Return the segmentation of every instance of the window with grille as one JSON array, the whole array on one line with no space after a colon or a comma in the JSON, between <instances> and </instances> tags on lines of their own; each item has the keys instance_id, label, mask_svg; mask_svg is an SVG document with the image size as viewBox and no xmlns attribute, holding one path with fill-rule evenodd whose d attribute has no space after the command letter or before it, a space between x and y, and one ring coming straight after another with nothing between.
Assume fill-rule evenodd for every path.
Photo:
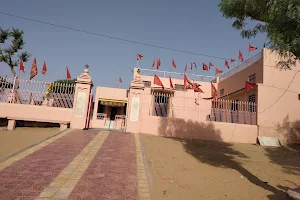
<instances>
[{"instance_id":1,"label":"window with grille","mask_svg":"<svg viewBox=\"0 0 300 200\"><path fill-rule=\"evenodd\" d=\"M167 117L168 115L169 103L171 95L167 93L153 93L154 99L154 103L153 114L154 116Z\"/></svg>"},{"instance_id":2,"label":"window with grille","mask_svg":"<svg viewBox=\"0 0 300 200\"><path fill-rule=\"evenodd\" d=\"M231 102L231 110L234 111L238 111L238 100L235 100Z\"/></svg>"},{"instance_id":3,"label":"window with grille","mask_svg":"<svg viewBox=\"0 0 300 200\"><path fill-rule=\"evenodd\" d=\"M249 82L256 83L256 74L253 74L249 76L248 79Z\"/></svg>"},{"instance_id":4,"label":"window with grille","mask_svg":"<svg viewBox=\"0 0 300 200\"><path fill-rule=\"evenodd\" d=\"M184 91L184 85L176 84L175 85L175 90L182 91Z\"/></svg>"},{"instance_id":5,"label":"window with grille","mask_svg":"<svg viewBox=\"0 0 300 200\"><path fill-rule=\"evenodd\" d=\"M224 94L224 88L220 90L220 96L223 96Z\"/></svg>"},{"instance_id":6,"label":"window with grille","mask_svg":"<svg viewBox=\"0 0 300 200\"><path fill-rule=\"evenodd\" d=\"M249 108L249 112L256 112L256 107L255 109L256 104L255 106L256 100L256 94L253 94L248 96Z\"/></svg>"},{"instance_id":7,"label":"window with grille","mask_svg":"<svg viewBox=\"0 0 300 200\"><path fill-rule=\"evenodd\" d=\"M151 81L143 81L145 87L150 88L151 86Z\"/></svg>"}]
</instances>

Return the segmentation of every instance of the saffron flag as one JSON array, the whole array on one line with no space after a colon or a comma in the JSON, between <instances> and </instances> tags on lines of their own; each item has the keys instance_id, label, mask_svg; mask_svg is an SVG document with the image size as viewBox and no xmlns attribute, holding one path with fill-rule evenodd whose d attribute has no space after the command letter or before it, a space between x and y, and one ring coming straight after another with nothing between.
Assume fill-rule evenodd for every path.
<instances>
[{"instance_id":1,"label":"saffron flag","mask_svg":"<svg viewBox=\"0 0 300 200\"><path fill-rule=\"evenodd\" d=\"M215 65L210 62L209 63L209 68L214 66Z\"/></svg>"},{"instance_id":2,"label":"saffron flag","mask_svg":"<svg viewBox=\"0 0 300 200\"><path fill-rule=\"evenodd\" d=\"M144 57L142 55L138 54L136 54L136 59L138 60L140 60Z\"/></svg>"},{"instance_id":3,"label":"saffron flag","mask_svg":"<svg viewBox=\"0 0 300 200\"><path fill-rule=\"evenodd\" d=\"M227 60L225 60L225 65L229 70L229 64Z\"/></svg>"},{"instance_id":4,"label":"saffron flag","mask_svg":"<svg viewBox=\"0 0 300 200\"><path fill-rule=\"evenodd\" d=\"M257 50L257 47L255 47L251 45L250 44L249 42L248 51L251 52Z\"/></svg>"},{"instance_id":5,"label":"saffron flag","mask_svg":"<svg viewBox=\"0 0 300 200\"><path fill-rule=\"evenodd\" d=\"M216 68L215 72L216 74L223 73L223 70Z\"/></svg>"},{"instance_id":6,"label":"saffron flag","mask_svg":"<svg viewBox=\"0 0 300 200\"><path fill-rule=\"evenodd\" d=\"M156 62L155 58L152 63L152 69L155 65L155 60Z\"/></svg>"},{"instance_id":7,"label":"saffron flag","mask_svg":"<svg viewBox=\"0 0 300 200\"><path fill-rule=\"evenodd\" d=\"M172 60L172 64L173 68L176 68L176 64L173 58Z\"/></svg>"},{"instance_id":8,"label":"saffron flag","mask_svg":"<svg viewBox=\"0 0 300 200\"><path fill-rule=\"evenodd\" d=\"M122 79L123 78L119 77L119 82L122 83Z\"/></svg>"},{"instance_id":9,"label":"saffron flag","mask_svg":"<svg viewBox=\"0 0 300 200\"><path fill-rule=\"evenodd\" d=\"M186 72L187 68L187 62L184 70L184 72Z\"/></svg>"},{"instance_id":10,"label":"saffron flag","mask_svg":"<svg viewBox=\"0 0 300 200\"><path fill-rule=\"evenodd\" d=\"M158 58L156 64L156 69L158 70L161 64L160 58Z\"/></svg>"},{"instance_id":11,"label":"saffron flag","mask_svg":"<svg viewBox=\"0 0 300 200\"><path fill-rule=\"evenodd\" d=\"M164 91L164 87L161 81L157 75L155 73L154 75L154 84L157 85L161 86Z\"/></svg>"},{"instance_id":12,"label":"saffron flag","mask_svg":"<svg viewBox=\"0 0 300 200\"><path fill-rule=\"evenodd\" d=\"M231 58L230 61L231 63L235 62L235 59Z\"/></svg>"},{"instance_id":13,"label":"saffron flag","mask_svg":"<svg viewBox=\"0 0 300 200\"><path fill-rule=\"evenodd\" d=\"M67 65L66 70L66 77L67 79L71 79L71 75L69 70Z\"/></svg>"},{"instance_id":14,"label":"saffron flag","mask_svg":"<svg viewBox=\"0 0 300 200\"><path fill-rule=\"evenodd\" d=\"M174 88L171 77L169 77L170 84L170 88L174 89Z\"/></svg>"},{"instance_id":15,"label":"saffron flag","mask_svg":"<svg viewBox=\"0 0 300 200\"><path fill-rule=\"evenodd\" d=\"M44 60L44 64L42 70L42 74L45 75L46 75L47 69L46 62Z\"/></svg>"},{"instance_id":16,"label":"saffron flag","mask_svg":"<svg viewBox=\"0 0 300 200\"><path fill-rule=\"evenodd\" d=\"M245 81L245 92L249 91L251 89L257 85L256 83Z\"/></svg>"},{"instance_id":17,"label":"saffron flag","mask_svg":"<svg viewBox=\"0 0 300 200\"><path fill-rule=\"evenodd\" d=\"M19 70L23 72L24 74L25 72L25 67L23 61L24 60L20 60L20 65Z\"/></svg>"},{"instance_id":18,"label":"saffron flag","mask_svg":"<svg viewBox=\"0 0 300 200\"><path fill-rule=\"evenodd\" d=\"M30 76L30 80L34 78L38 73L38 71L36 62L36 58L34 58L34 59L31 70Z\"/></svg>"},{"instance_id":19,"label":"saffron flag","mask_svg":"<svg viewBox=\"0 0 300 200\"><path fill-rule=\"evenodd\" d=\"M238 59L242 62L244 61L243 55L242 54L240 50L239 51Z\"/></svg>"},{"instance_id":20,"label":"saffron flag","mask_svg":"<svg viewBox=\"0 0 300 200\"><path fill-rule=\"evenodd\" d=\"M207 70L206 71L209 69L207 65L204 63L203 64L203 70Z\"/></svg>"}]
</instances>

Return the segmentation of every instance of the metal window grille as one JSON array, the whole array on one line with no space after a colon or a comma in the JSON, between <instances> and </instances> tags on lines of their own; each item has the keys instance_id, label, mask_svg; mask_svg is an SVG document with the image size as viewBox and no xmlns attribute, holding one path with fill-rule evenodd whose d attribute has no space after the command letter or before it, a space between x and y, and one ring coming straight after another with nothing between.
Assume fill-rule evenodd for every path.
<instances>
[{"instance_id":1,"label":"metal window grille","mask_svg":"<svg viewBox=\"0 0 300 200\"><path fill-rule=\"evenodd\" d=\"M253 74L248 77L248 81L254 83L256 82L256 74Z\"/></svg>"},{"instance_id":2,"label":"metal window grille","mask_svg":"<svg viewBox=\"0 0 300 200\"><path fill-rule=\"evenodd\" d=\"M160 92L162 93L156 92L153 93L154 102L153 115L156 116L164 117L168 117L169 104L170 100L171 94Z\"/></svg>"},{"instance_id":3,"label":"metal window grille","mask_svg":"<svg viewBox=\"0 0 300 200\"><path fill-rule=\"evenodd\" d=\"M220 96L223 96L224 94L224 88L220 90Z\"/></svg>"},{"instance_id":4,"label":"metal window grille","mask_svg":"<svg viewBox=\"0 0 300 200\"><path fill-rule=\"evenodd\" d=\"M249 108L249 112L256 112L254 104L256 103L256 94L253 94L248 96Z\"/></svg>"},{"instance_id":5,"label":"metal window grille","mask_svg":"<svg viewBox=\"0 0 300 200\"><path fill-rule=\"evenodd\" d=\"M150 88L151 86L151 81L143 81L145 87Z\"/></svg>"},{"instance_id":6,"label":"metal window grille","mask_svg":"<svg viewBox=\"0 0 300 200\"><path fill-rule=\"evenodd\" d=\"M182 91L184 91L184 85L176 84L175 85L175 90Z\"/></svg>"}]
</instances>

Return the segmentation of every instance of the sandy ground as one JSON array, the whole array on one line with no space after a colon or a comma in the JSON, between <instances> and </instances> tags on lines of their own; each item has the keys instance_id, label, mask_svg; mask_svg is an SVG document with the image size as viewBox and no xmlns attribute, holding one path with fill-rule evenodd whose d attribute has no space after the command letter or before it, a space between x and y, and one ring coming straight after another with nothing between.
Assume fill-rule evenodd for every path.
<instances>
[{"instance_id":1,"label":"sandy ground","mask_svg":"<svg viewBox=\"0 0 300 200\"><path fill-rule=\"evenodd\" d=\"M0 161L6 157L15 153L29 146L37 143L51 136L55 135L59 133L59 128L29 128L23 127L25 128L16 128L16 130L12 131L8 131L0 130Z\"/></svg>"},{"instance_id":2,"label":"sandy ground","mask_svg":"<svg viewBox=\"0 0 300 200\"><path fill-rule=\"evenodd\" d=\"M220 143L207 141L185 140L181 140L151 136L147 135L142 136L147 157L150 176L150 186L152 191L153 199L158 200L189 200L208 199L212 200L216 199L220 200L225 199L245 199L254 200L267 199L286 199L285 191L289 188L300 187L300 150L299 146L295 146L287 148L267 148L256 145Z\"/></svg>"}]
</instances>

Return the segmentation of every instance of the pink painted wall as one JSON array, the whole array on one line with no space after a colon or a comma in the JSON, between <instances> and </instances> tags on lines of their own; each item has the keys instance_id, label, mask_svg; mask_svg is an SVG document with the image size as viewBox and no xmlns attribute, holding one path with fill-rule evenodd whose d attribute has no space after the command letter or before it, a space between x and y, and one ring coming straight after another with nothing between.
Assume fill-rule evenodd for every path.
<instances>
[{"instance_id":1,"label":"pink painted wall","mask_svg":"<svg viewBox=\"0 0 300 200\"><path fill-rule=\"evenodd\" d=\"M4 103L0 102L0 118L4 118L20 120L31 121L47 122L60 123L70 122L71 121L72 113L73 115L72 109L66 108L60 108L44 106L27 105L17 104Z\"/></svg>"},{"instance_id":2,"label":"pink painted wall","mask_svg":"<svg viewBox=\"0 0 300 200\"><path fill-rule=\"evenodd\" d=\"M141 133L143 133L160 136L191 139L211 140L227 142L248 143L255 144L257 136L257 126L249 125L238 124L217 122L200 122L196 120L188 120L177 118L166 118L153 116L143 117L143 119L141 122Z\"/></svg>"},{"instance_id":3,"label":"pink painted wall","mask_svg":"<svg viewBox=\"0 0 300 200\"><path fill-rule=\"evenodd\" d=\"M232 93L242 89L245 87L245 81L248 81L249 76L253 74L256 74L256 82L258 83L262 83L264 78L263 73L264 73L263 68L263 58L257 62L236 73L235 74L232 73L237 69L234 69L230 72L228 74L233 74L232 76L229 77L224 80L223 81L221 77L219 82L218 85L218 98L220 98L220 90L224 88L224 93L223 97L227 95L232 94L232 95L225 98L228 99L233 100L238 99L244 101L245 99L245 95L244 91L241 91L241 92L237 94L233 94ZM246 64L243 63L243 65L237 67L241 67ZM248 96L250 93L251 91L249 91L249 94L247 93Z\"/></svg>"},{"instance_id":4,"label":"pink painted wall","mask_svg":"<svg viewBox=\"0 0 300 200\"><path fill-rule=\"evenodd\" d=\"M295 142L300 143L300 102L299 98L300 90L300 62L290 70L281 70L276 67L277 64L280 59L277 53L267 49L264 49L263 56L264 54L263 73L263 84L258 84L258 115L259 135L264 136L273 136L279 138L282 143L290 143Z\"/></svg>"}]
</instances>

